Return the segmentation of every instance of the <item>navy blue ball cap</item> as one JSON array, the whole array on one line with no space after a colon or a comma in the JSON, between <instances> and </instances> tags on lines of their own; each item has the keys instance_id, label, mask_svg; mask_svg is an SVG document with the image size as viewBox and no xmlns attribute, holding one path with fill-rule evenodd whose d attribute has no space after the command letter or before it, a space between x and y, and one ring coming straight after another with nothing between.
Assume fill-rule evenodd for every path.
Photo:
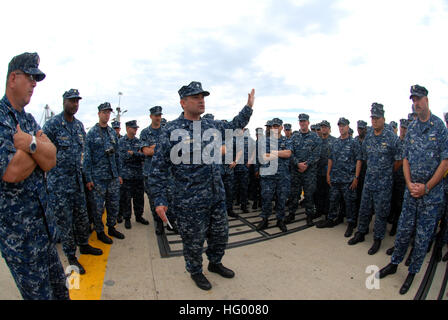
<instances>
[{"instance_id":1,"label":"navy blue ball cap","mask_svg":"<svg viewBox=\"0 0 448 320\"><path fill-rule=\"evenodd\" d=\"M209 96L210 94L209 92L202 89L202 85L200 82L194 81L189 84L190 85L184 86L178 91L178 92L181 99L185 98L186 97L195 95L199 94L203 94L203 96Z\"/></svg>"},{"instance_id":2,"label":"navy blue ball cap","mask_svg":"<svg viewBox=\"0 0 448 320\"><path fill-rule=\"evenodd\" d=\"M30 53L26 52L24 53L13 57L8 66L8 75L15 70L19 70L27 74L33 75L35 80L38 82L43 80L47 76L38 68L40 61L39 55L36 53Z\"/></svg>"}]
</instances>

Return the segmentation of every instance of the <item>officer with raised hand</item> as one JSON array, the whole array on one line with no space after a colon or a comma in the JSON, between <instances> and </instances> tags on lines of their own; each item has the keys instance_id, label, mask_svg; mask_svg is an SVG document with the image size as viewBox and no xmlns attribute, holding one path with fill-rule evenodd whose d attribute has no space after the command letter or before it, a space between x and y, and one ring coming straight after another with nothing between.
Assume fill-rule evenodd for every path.
<instances>
[{"instance_id":1,"label":"officer with raised hand","mask_svg":"<svg viewBox=\"0 0 448 320\"><path fill-rule=\"evenodd\" d=\"M131 205L131 199L132 201L136 221L144 225L148 225L150 223L145 219L143 218L144 206L144 189L143 166L145 160L145 156L141 151L142 146L140 140L135 136L139 127L136 120L133 120L126 122L126 135L119 140L120 170L123 181L121 188L123 191L123 201L120 201L120 207L122 210L126 229L131 229L132 226L130 221L132 212Z\"/></svg>"},{"instance_id":2,"label":"officer with raised hand","mask_svg":"<svg viewBox=\"0 0 448 320\"><path fill-rule=\"evenodd\" d=\"M388 218L390 211L393 177L394 162L402 159L400 151L399 140L397 136L390 130L385 129L384 109L383 104L373 103L371 108L372 130L368 132L366 137L362 145L362 159L367 162L367 168L359 214L358 230L353 238L349 240L348 245L354 245L365 240L365 235L368 234L372 211L375 213L374 234L374 243L367 253L371 256L378 251L385 236Z\"/></svg>"},{"instance_id":3,"label":"officer with raised hand","mask_svg":"<svg viewBox=\"0 0 448 320\"><path fill-rule=\"evenodd\" d=\"M340 200L342 198L345 204L346 215L348 224L345 237L350 237L356 225L357 218L356 206L355 202L356 198L356 191L358 183L358 179L361 168L361 162L359 162L361 155L359 143L349 136L348 132L350 121L343 117L339 119L338 124L340 135L330 146L330 150L328 158L328 167L326 177L327 182L330 187L330 205L329 214L327 219L316 223L316 228L330 228L334 226L338 215Z\"/></svg>"},{"instance_id":4,"label":"officer with raised hand","mask_svg":"<svg viewBox=\"0 0 448 320\"><path fill-rule=\"evenodd\" d=\"M98 105L98 112L99 122L92 127L87 134L83 164L83 170L87 182L86 186L91 194L92 206L94 210L94 224L98 239L107 244L112 244L113 240L105 234L102 220L102 216L106 207L107 219L108 235L120 239L125 239L124 235L115 229L116 222L119 210L120 196L120 185L123 183L120 172L118 146L118 139L116 134L108 124L112 110L110 103L106 102Z\"/></svg>"},{"instance_id":5,"label":"officer with raised hand","mask_svg":"<svg viewBox=\"0 0 448 320\"><path fill-rule=\"evenodd\" d=\"M31 53L27 52L14 57L10 62L7 70L6 93L0 101L0 173L2 178L0 182L0 251L23 298L29 300L69 299L69 294L66 286L64 271L55 246L57 238L55 218L53 212L47 209L47 196L43 173L52 169L56 164L56 148L42 131L32 115L24 110L25 106L29 104L36 85L45 78L45 74L38 68L40 59L37 53Z\"/></svg>"},{"instance_id":6,"label":"officer with raised hand","mask_svg":"<svg viewBox=\"0 0 448 320\"><path fill-rule=\"evenodd\" d=\"M211 290L211 285L202 272L202 256L204 241L207 240L208 247L206 253L209 261L208 270L217 273L226 278L234 278L234 272L224 266L221 262L228 240L228 221L226 212L225 191L220 172L220 163L204 161L196 156L203 154L204 148L208 147L208 140L202 140L202 133L208 130L217 132L218 137L226 129L243 129L247 124L252 114L255 93L253 89L249 95L247 104L237 116L230 122L201 119L200 115L205 112L205 102L203 98L211 94L203 89L201 83L193 81L179 90L180 101L183 111L178 118L168 123L163 131L153 159L149 177L150 187L157 213L163 221L167 221L166 213L168 203L166 197L165 190L168 183L169 172L171 168L175 186L177 191L173 196L173 202L177 219L179 232L182 239L184 256L187 270L198 287L204 290ZM221 150L222 145L217 145L217 149Z\"/></svg>"},{"instance_id":7,"label":"officer with raised hand","mask_svg":"<svg viewBox=\"0 0 448 320\"><path fill-rule=\"evenodd\" d=\"M273 127L272 132L273 136L266 140L266 152L263 156L265 163L260 166L261 187L262 201L262 211L260 215L262 219L257 226L257 230L262 230L268 227L268 219L272 212L272 201L275 194L277 201L275 208L277 220L277 226L282 232L286 232L287 228L284 222L286 202L289 194L290 181L289 160L291 156L291 141L281 134L283 129L282 120L278 118L273 118L272 123ZM277 169L274 173L266 169L272 166L272 160L278 162Z\"/></svg>"},{"instance_id":8,"label":"officer with raised hand","mask_svg":"<svg viewBox=\"0 0 448 320\"><path fill-rule=\"evenodd\" d=\"M292 144L293 169L291 171L291 181L289 213L285 220L286 224L295 220L295 212L298 208L299 197L303 188L304 196L304 203L307 222L307 226L314 226L313 220L315 213L313 197L316 187L317 166L320 156L322 142L317 134L309 130L309 115L305 114L299 114L299 122L300 130L297 135L293 135Z\"/></svg>"},{"instance_id":9,"label":"officer with raised hand","mask_svg":"<svg viewBox=\"0 0 448 320\"><path fill-rule=\"evenodd\" d=\"M76 249L79 244L81 254L101 255L103 250L91 247L88 243L90 233L84 185L82 177L82 165L86 134L82 122L75 118L81 98L77 89L71 89L63 94L63 112L53 117L44 124L43 131L57 148L57 165L47 173L47 187L49 194L49 200L48 209L53 211L56 218L57 225L60 233L63 251L70 264L78 267L81 275L86 271L76 258Z\"/></svg>"},{"instance_id":10,"label":"officer with raised hand","mask_svg":"<svg viewBox=\"0 0 448 320\"><path fill-rule=\"evenodd\" d=\"M408 275L400 290L400 294L405 294L411 286L415 276L420 270L439 219L439 213L443 205L444 197L444 187L442 181L444 175L448 169L448 131L442 120L433 114L429 110L428 89L415 84L411 89L411 96L418 118L410 123L406 134L403 152L403 171L407 187L405 192L402 211L399 220L397 234L394 245L395 249L391 258L391 263L379 271L379 277L383 278L396 272L398 266L404 258L414 231L415 235L414 246Z\"/></svg>"}]
</instances>

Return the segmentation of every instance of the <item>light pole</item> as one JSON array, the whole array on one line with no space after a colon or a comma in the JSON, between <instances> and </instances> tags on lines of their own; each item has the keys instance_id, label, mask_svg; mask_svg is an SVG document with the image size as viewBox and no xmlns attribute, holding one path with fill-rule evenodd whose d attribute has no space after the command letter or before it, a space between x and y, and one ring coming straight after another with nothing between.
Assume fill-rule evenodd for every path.
<instances>
[{"instance_id":1,"label":"light pole","mask_svg":"<svg viewBox=\"0 0 448 320\"><path fill-rule=\"evenodd\" d=\"M125 111L121 112L120 104L121 100L121 96L124 94L122 92L118 92L119 100L118 107L116 108L117 114L117 115L115 119L116 121L120 122L121 115L127 112L127 110L123 110Z\"/></svg>"}]
</instances>

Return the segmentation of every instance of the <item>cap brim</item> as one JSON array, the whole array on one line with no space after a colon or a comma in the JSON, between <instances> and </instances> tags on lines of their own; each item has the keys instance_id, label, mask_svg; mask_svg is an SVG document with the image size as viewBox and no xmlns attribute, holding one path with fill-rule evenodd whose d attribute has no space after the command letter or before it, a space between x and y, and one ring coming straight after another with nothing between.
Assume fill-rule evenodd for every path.
<instances>
[{"instance_id":1,"label":"cap brim","mask_svg":"<svg viewBox=\"0 0 448 320\"><path fill-rule=\"evenodd\" d=\"M36 68L31 68L26 70L21 70L23 71L28 74L29 74L33 75L37 82L39 82L43 80L46 76L40 69Z\"/></svg>"},{"instance_id":2,"label":"cap brim","mask_svg":"<svg viewBox=\"0 0 448 320\"><path fill-rule=\"evenodd\" d=\"M161 115L164 113L160 112L155 112L157 113L151 113L151 115Z\"/></svg>"},{"instance_id":3,"label":"cap brim","mask_svg":"<svg viewBox=\"0 0 448 320\"><path fill-rule=\"evenodd\" d=\"M78 96L69 96L67 97L63 97L66 99L76 99L74 98L78 99L82 99L82 97Z\"/></svg>"},{"instance_id":4,"label":"cap brim","mask_svg":"<svg viewBox=\"0 0 448 320\"><path fill-rule=\"evenodd\" d=\"M425 97L425 95L423 94L411 94L409 99L412 99L413 96L420 97L418 98Z\"/></svg>"}]
</instances>

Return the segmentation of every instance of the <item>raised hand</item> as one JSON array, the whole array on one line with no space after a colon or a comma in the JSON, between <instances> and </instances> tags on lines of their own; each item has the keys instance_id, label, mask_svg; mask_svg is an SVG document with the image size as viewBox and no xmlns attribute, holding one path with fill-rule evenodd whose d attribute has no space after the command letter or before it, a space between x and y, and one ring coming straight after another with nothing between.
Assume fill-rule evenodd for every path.
<instances>
[{"instance_id":1,"label":"raised hand","mask_svg":"<svg viewBox=\"0 0 448 320\"><path fill-rule=\"evenodd\" d=\"M255 96L255 91L253 88L249 94L248 93L248 98L247 105L252 108L254 104Z\"/></svg>"}]
</instances>

